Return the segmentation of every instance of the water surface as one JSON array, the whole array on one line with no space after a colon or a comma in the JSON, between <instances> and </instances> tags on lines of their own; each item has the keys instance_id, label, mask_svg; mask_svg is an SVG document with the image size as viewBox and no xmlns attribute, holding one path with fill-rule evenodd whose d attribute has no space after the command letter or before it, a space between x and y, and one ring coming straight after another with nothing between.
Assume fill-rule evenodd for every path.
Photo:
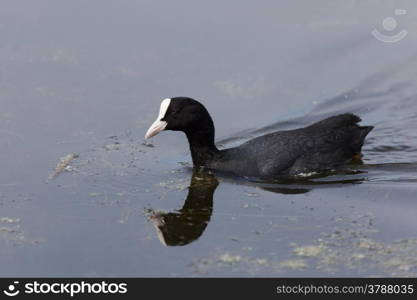
<instances>
[{"instance_id":1,"label":"water surface","mask_svg":"<svg viewBox=\"0 0 417 300\"><path fill-rule=\"evenodd\" d=\"M415 1L283 1L231 1L227 2L165 1L39 1L28 3L10 2L0 4L0 207L0 262L3 276L417 276L416 196L417 190L417 12ZM224 148L271 131L300 127L334 114L352 112L361 116L363 124L375 126L363 149L363 165L351 165L346 172L282 182L268 182L191 173L187 141L182 133L163 132L146 144L142 137L155 117L162 98L181 95L197 98L206 105L215 122L217 139ZM79 154L66 171L48 180L60 158L70 153ZM370 32L374 29L391 36L405 29L409 35L395 43L385 43L375 39ZM389 32L382 27L382 19L395 16L399 26ZM395 9L406 9L406 15L395 15Z\"/></svg>"}]
</instances>

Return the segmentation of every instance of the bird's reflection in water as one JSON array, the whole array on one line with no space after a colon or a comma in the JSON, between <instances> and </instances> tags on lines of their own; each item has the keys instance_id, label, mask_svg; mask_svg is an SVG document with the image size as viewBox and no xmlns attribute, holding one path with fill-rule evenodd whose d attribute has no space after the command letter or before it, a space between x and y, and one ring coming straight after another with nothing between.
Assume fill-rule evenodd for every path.
<instances>
[{"instance_id":1,"label":"bird's reflection in water","mask_svg":"<svg viewBox=\"0 0 417 300\"><path fill-rule=\"evenodd\" d=\"M169 212L159 212L152 210L149 211L148 218L156 229L158 237L163 244L167 246L181 246L186 245L198 239L202 234L206 228L213 212L213 195L219 183L216 177L211 173L203 171L194 171L192 175L187 197L183 206L180 210ZM313 177L301 179L283 179L276 181L257 181L239 180L222 177L222 181L256 187L271 192L291 195L304 194L315 188L326 188L344 185L355 184L359 184L364 181L363 172L359 171L353 172L343 172L341 177L329 179L328 174L324 174ZM348 174L355 177L347 177Z\"/></svg>"},{"instance_id":2,"label":"bird's reflection in water","mask_svg":"<svg viewBox=\"0 0 417 300\"><path fill-rule=\"evenodd\" d=\"M150 214L149 219L156 229L158 237L163 244L167 246L180 246L188 244L199 238L204 231L211 217L213 209L213 196L218 184L216 177L209 173L195 171L192 175L187 197L183 206L180 210L166 213L154 212Z\"/></svg>"}]
</instances>

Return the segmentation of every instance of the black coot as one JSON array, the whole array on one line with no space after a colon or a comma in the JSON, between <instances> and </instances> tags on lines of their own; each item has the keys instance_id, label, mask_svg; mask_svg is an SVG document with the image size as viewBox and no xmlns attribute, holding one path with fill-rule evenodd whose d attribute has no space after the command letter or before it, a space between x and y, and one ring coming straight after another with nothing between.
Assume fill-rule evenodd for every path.
<instances>
[{"instance_id":1,"label":"black coot","mask_svg":"<svg viewBox=\"0 0 417 300\"><path fill-rule=\"evenodd\" d=\"M357 154L360 154L365 137L374 128L370 126L360 126L356 124L362 120L357 116L349 113L330 117L306 127L292 130L274 132L253 139L237 147L221 150L215 146L215 129L212 119L204 106L199 102L193 99L185 97L165 98L161 104L159 114L155 122L151 126L145 136L145 140L164 130L183 131L186 135L189 142L193 164L195 168L203 167L214 170L246 176L272 177L282 175L294 175L302 173L319 172L329 170L348 162Z\"/></svg>"}]
</instances>

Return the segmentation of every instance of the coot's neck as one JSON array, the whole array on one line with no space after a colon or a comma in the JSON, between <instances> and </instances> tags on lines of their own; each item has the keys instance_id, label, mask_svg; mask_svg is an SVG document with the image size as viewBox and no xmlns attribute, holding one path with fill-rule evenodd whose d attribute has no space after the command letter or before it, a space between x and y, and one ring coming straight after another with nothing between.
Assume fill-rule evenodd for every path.
<instances>
[{"instance_id":1,"label":"coot's neck","mask_svg":"<svg viewBox=\"0 0 417 300\"><path fill-rule=\"evenodd\" d=\"M185 133L189 142L192 159L194 167L208 167L209 164L214 158L219 151L215 145L214 140L215 133L214 126L208 126L205 128L199 128L198 130L186 131Z\"/></svg>"}]
</instances>

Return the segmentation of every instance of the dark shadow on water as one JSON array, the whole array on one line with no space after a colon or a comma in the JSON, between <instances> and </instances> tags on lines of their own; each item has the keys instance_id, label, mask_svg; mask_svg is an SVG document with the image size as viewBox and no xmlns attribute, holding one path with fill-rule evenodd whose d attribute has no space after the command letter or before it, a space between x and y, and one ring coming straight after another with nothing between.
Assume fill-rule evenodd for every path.
<instances>
[{"instance_id":1,"label":"dark shadow on water","mask_svg":"<svg viewBox=\"0 0 417 300\"><path fill-rule=\"evenodd\" d=\"M188 190L188 194L186 198L183 206L180 210L168 213L151 211L149 213L149 219L156 229L159 240L166 246L180 246L188 244L199 238L204 231L211 217L213 209L213 196L218 184L216 177L209 173L203 172L193 172Z\"/></svg>"},{"instance_id":2,"label":"dark shadow on water","mask_svg":"<svg viewBox=\"0 0 417 300\"><path fill-rule=\"evenodd\" d=\"M193 171L187 196L183 206L180 210L169 212L163 212L151 209L147 211L148 219L156 229L157 235L162 244L169 246L184 246L196 240L202 235L210 220L213 210L213 201L214 193L219 183L217 177L210 172L202 171ZM338 173L339 177L333 181L328 179L329 174L323 174L311 176L307 178L296 178L276 179L272 181L252 180L240 178L221 177L221 181L236 184L256 187L274 193L292 195L307 193L314 188L321 187L339 186L349 184L360 184L365 180L361 171L346 171L343 173ZM346 178L347 175L360 176L362 177ZM327 178L327 180L317 180Z\"/></svg>"}]
</instances>

